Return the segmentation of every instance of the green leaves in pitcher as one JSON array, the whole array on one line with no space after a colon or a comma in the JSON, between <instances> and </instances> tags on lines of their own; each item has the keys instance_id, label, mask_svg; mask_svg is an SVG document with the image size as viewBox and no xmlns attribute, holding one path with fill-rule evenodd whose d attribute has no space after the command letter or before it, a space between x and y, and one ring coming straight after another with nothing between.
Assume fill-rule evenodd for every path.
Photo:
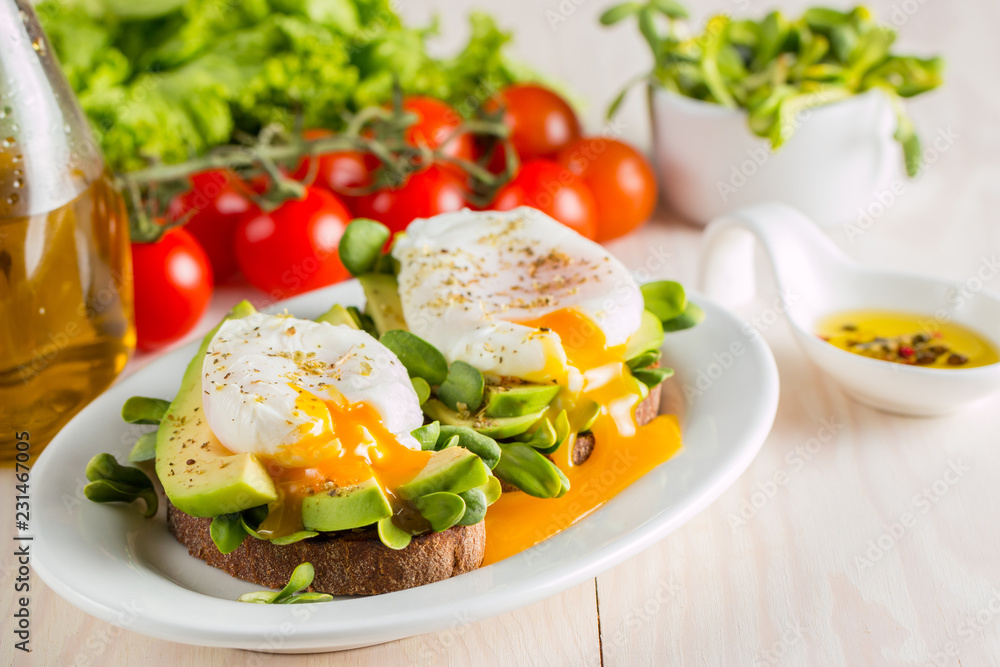
<instances>
[{"instance_id":1,"label":"green leaves in pitcher","mask_svg":"<svg viewBox=\"0 0 1000 667\"><path fill-rule=\"evenodd\" d=\"M688 12L674 0L649 0L645 2L626 2L610 8L601 15L600 22L608 26L631 18L654 55L654 70L644 79L680 95L746 111L751 132L769 140L776 150L794 133L801 112L874 89L883 90L893 103L897 114L896 140L902 145L907 173L912 177L919 169L921 150L918 138L900 100L937 88L942 82L943 61L940 57L922 58L891 53L897 33L877 20L863 5L846 11L821 7L810 8L794 20L775 10L759 20L735 19L722 15L711 17L700 34L691 34L684 21ZM609 107L609 117L617 111L630 83Z\"/></svg>"}]
</instances>

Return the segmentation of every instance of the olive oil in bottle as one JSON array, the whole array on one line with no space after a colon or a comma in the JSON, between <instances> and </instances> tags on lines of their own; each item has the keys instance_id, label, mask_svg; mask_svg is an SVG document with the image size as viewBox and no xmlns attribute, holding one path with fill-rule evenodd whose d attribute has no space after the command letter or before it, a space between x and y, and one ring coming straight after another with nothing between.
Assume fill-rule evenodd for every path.
<instances>
[{"instance_id":1,"label":"olive oil in bottle","mask_svg":"<svg viewBox=\"0 0 1000 667\"><path fill-rule=\"evenodd\" d=\"M5 47L0 52L0 463L14 461L17 441L29 441L33 457L76 412L112 382L127 360L135 343L132 315L131 270L127 219L121 198L106 171L87 124L51 52L30 5L22 0L0 0L0 31L5 37Z\"/></svg>"}]
</instances>

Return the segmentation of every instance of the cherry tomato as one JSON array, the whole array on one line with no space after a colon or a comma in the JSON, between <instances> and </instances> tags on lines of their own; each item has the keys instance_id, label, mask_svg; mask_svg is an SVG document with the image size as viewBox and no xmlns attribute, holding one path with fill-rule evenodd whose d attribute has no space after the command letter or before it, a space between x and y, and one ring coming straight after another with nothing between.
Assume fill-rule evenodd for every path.
<instances>
[{"instance_id":1,"label":"cherry tomato","mask_svg":"<svg viewBox=\"0 0 1000 667\"><path fill-rule=\"evenodd\" d=\"M405 99L402 106L404 110L418 116L418 121L407 129L406 136L407 142L413 145L425 145L432 149L443 146L442 151L447 156L468 160L472 159L474 154L473 137L469 134L458 135L446 144L444 143L462 123L462 119L455 109L444 102L433 98L421 96L412 96Z\"/></svg>"},{"instance_id":2,"label":"cherry tomato","mask_svg":"<svg viewBox=\"0 0 1000 667\"><path fill-rule=\"evenodd\" d=\"M505 107L504 122L510 129L512 142L522 160L526 161L536 158L553 158L560 149L581 136L580 123L574 111L562 97L549 89L536 84L515 84L502 90L496 100L486 108L498 105Z\"/></svg>"},{"instance_id":3,"label":"cherry tomato","mask_svg":"<svg viewBox=\"0 0 1000 667\"><path fill-rule=\"evenodd\" d=\"M594 197L587 185L562 165L548 160L534 160L523 165L519 172L498 194L491 208L498 210L509 210L519 206L529 206L540 210L589 239L595 239L597 214Z\"/></svg>"},{"instance_id":4,"label":"cherry tomato","mask_svg":"<svg viewBox=\"0 0 1000 667\"><path fill-rule=\"evenodd\" d=\"M373 173L379 165L378 159L373 154L357 151L335 151L317 156L313 180L305 184L325 189L349 202L353 196L347 193L352 189L365 187L371 184ZM309 159L303 158L290 174L295 180L304 181L309 174L311 165ZM314 139L333 135L331 131L319 128L305 131L302 135L307 139Z\"/></svg>"},{"instance_id":5,"label":"cherry tomato","mask_svg":"<svg viewBox=\"0 0 1000 667\"><path fill-rule=\"evenodd\" d=\"M437 165L432 166L411 175L403 186L393 189L385 188L359 199L353 209L357 216L370 218L382 222L394 232L404 231L413 219L430 217L442 213L460 210L465 206L465 191L461 179L450 170Z\"/></svg>"},{"instance_id":6,"label":"cherry tomato","mask_svg":"<svg viewBox=\"0 0 1000 667\"><path fill-rule=\"evenodd\" d=\"M203 247L209 258L216 281L220 283L229 279L239 270L233 248L233 238L236 226L241 217L256 206L236 185L236 176L228 170L216 169L193 174L190 178L192 186L190 190L173 198L168 206L168 219L175 221L189 215L185 228Z\"/></svg>"},{"instance_id":7,"label":"cherry tomato","mask_svg":"<svg viewBox=\"0 0 1000 667\"><path fill-rule=\"evenodd\" d=\"M235 237L236 255L240 268L251 284L268 293L274 298L284 298L344 280L350 275L340 262L337 251L338 243L351 216L337 197L319 188L306 186L304 198L287 200L274 210L269 212L259 210L243 217L238 226Z\"/></svg>"},{"instance_id":8,"label":"cherry tomato","mask_svg":"<svg viewBox=\"0 0 1000 667\"><path fill-rule=\"evenodd\" d=\"M617 140L598 137L592 137L577 140L565 147L559 154L559 162L564 165L590 187L595 199L598 220L596 240L603 242L623 235L633 230L648 219L656 205L657 191L654 173L646 158L632 146Z\"/></svg>"},{"instance_id":9,"label":"cherry tomato","mask_svg":"<svg viewBox=\"0 0 1000 667\"><path fill-rule=\"evenodd\" d=\"M210 300L213 287L212 269L207 253L185 226L168 230L156 243L132 243L131 248L134 271L135 315L138 349L155 350L181 338L193 328L204 312Z\"/></svg>"}]
</instances>

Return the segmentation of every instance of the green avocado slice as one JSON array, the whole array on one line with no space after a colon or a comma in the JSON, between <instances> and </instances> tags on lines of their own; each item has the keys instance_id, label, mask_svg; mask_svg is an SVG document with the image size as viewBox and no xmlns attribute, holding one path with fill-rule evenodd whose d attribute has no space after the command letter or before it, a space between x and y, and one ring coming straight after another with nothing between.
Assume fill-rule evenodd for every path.
<instances>
[{"instance_id":1,"label":"green avocado slice","mask_svg":"<svg viewBox=\"0 0 1000 667\"><path fill-rule=\"evenodd\" d=\"M327 493L320 493L303 499L302 508L302 517L303 525L306 529L320 531L337 531L363 527L377 522L386 517L391 517L393 513L389 502L376 479L373 477L354 486L337 488Z\"/></svg>"},{"instance_id":2,"label":"green avocado slice","mask_svg":"<svg viewBox=\"0 0 1000 667\"><path fill-rule=\"evenodd\" d=\"M380 334L394 330L408 330L398 292L398 283L394 275L375 273L368 273L357 277L364 291L367 303L365 311L373 320L376 328Z\"/></svg>"},{"instance_id":3,"label":"green avocado slice","mask_svg":"<svg viewBox=\"0 0 1000 667\"><path fill-rule=\"evenodd\" d=\"M630 337L626 344L625 356L626 360L632 359L646 352L653 350L659 350L663 344L664 336L664 328L658 317L648 310L643 310L639 329Z\"/></svg>"},{"instance_id":4,"label":"green avocado slice","mask_svg":"<svg viewBox=\"0 0 1000 667\"><path fill-rule=\"evenodd\" d=\"M412 480L399 486L396 492L406 500L412 501L419 497L441 492L457 494L472 488L480 487L488 483L490 475L488 468L478 456L469 451L459 447L452 447L434 453L424 467Z\"/></svg>"},{"instance_id":5,"label":"green avocado slice","mask_svg":"<svg viewBox=\"0 0 1000 667\"><path fill-rule=\"evenodd\" d=\"M233 454L222 445L211 431L203 412L201 379L203 362L208 345L218 329L218 325L204 338L201 346L187 368L177 395L167 410L157 431L156 446L156 472L171 503L183 512L196 517L212 517L237 512L270 503L277 498L274 484L264 465L252 453ZM245 301L236 305L225 319L242 318L256 311Z\"/></svg>"},{"instance_id":6,"label":"green avocado slice","mask_svg":"<svg viewBox=\"0 0 1000 667\"><path fill-rule=\"evenodd\" d=\"M496 418L520 417L530 413L539 412L548 406L560 392L560 386L556 384L547 385L529 384L507 386L501 385L491 385L486 388L484 413L489 417Z\"/></svg>"},{"instance_id":7,"label":"green avocado slice","mask_svg":"<svg viewBox=\"0 0 1000 667\"><path fill-rule=\"evenodd\" d=\"M494 439L502 439L512 437L525 432L544 415L545 410L527 414L518 417L494 418L486 416L466 417L449 408L440 401L432 398L426 401L422 406L423 411L433 419L447 425L467 427Z\"/></svg>"},{"instance_id":8,"label":"green avocado slice","mask_svg":"<svg viewBox=\"0 0 1000 667\"><path fill-rule=\"evenodd\" d=\"M316 322L323 322L335 325L343 325L355 329L360 329L360 327L348 310L343 306L339 304L334 304L328 311L316 318Z\"/></svg>"}]
</instances>

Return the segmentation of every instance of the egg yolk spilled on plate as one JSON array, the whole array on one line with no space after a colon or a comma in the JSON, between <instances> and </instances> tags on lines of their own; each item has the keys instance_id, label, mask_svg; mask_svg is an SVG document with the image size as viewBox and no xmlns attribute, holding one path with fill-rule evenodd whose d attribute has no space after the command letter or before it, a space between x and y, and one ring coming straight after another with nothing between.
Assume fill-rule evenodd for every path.
<instances>
[{"instance_id":1,"label":"egg yolk spilled on plate","mask_svg":"<svg viewBox=\"0 0 1000 667\"><path fill-rule=\"evenodd\" d=\"M349 403L342 397L336 400L323 400L308 392L296 388L299 394L294 407L310 418L311 424L301 425L302 439L286 446L275 456L263 457L278 491L278 500L270 504L267 517L257 531L266 538L280 537L302 530L302 501L306 496L326 492L335 487L350 487L375 477L392 504L397 507L403 501L395 499L392 490L416 477L431 457L431 452L413 450L399 443L395 435L386 428L377 410L366 402Z\"/></svg>"},{"instance_id":2,"label":"egg yolk spilled on plate","mask_svg":"<svg viewBox=\"0 0 1000 667\"><path fill-rule=\"evenodd\" d=\"M641 427L635 420L635 409L645 396L644 388L631 374L624 360L625 345L608 347L601 329L578 310L562 309L522 324L559 333L571 369L559 383L568 388L562 394L575 394L574 403L590 400L599 404L600 411L590 428L596 442L589 458L581 464L573 465L574 435L550 457L570 481L570 489L560 498L539 499L522 492L505 492L486 512L487 541L484 566L516 554L569 527L598 508L645 474L677 453L681 447L680 427L675 416L662 414ZM552 410L560 411L564 398L556 398ZM571 432L578 430L571 417Z\"/></svg>"}]
</instances>

